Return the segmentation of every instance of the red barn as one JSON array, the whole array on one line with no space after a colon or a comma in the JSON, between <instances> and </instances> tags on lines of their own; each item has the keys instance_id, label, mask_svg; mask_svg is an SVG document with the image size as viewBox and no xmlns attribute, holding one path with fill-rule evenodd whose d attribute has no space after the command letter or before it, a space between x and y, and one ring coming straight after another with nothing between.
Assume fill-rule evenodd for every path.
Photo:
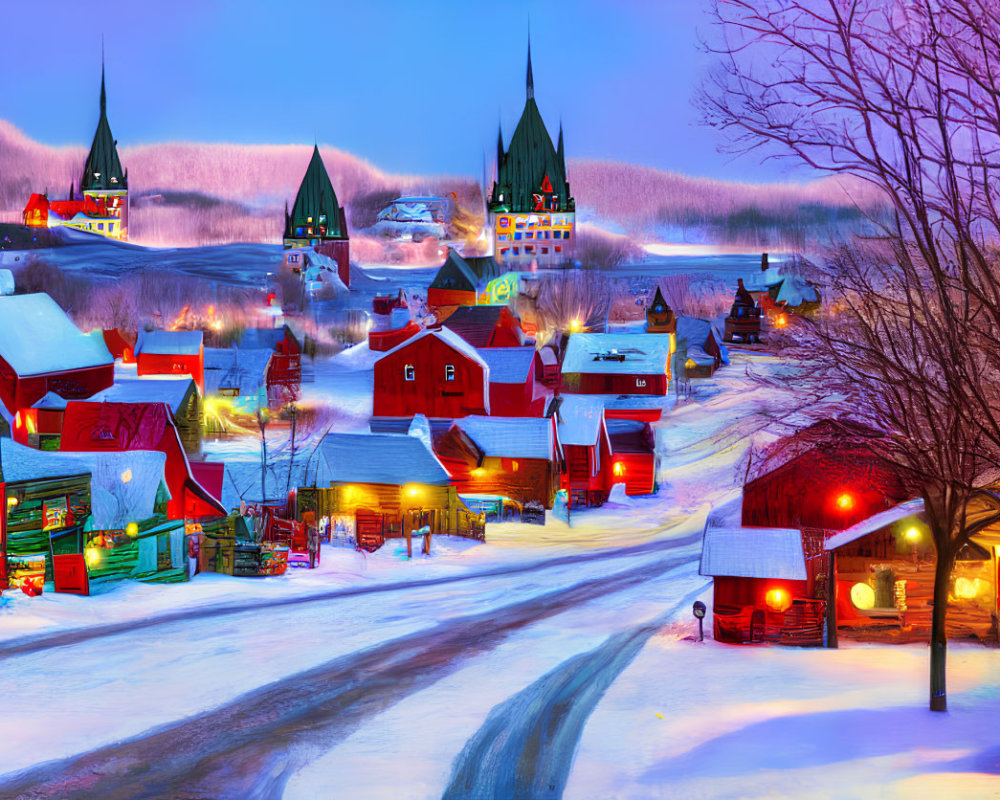
<instances>
[{"instance_id":1,"label":"red barn","mask_svg":"<svg viewBox=\"0 0 1000 800\"><path fill-rule=\"evenodd\" d=\"M443 324L478 349L498 347L518 347L524 344L525 338L518 319L507 306L493 305L483 306L461 306L450 315Z\"/></svg>"},{"instance_id":2,"label":"red barn","mask_svg":"<svg viewBox=\"0 0 1000 800\"><path fill-rule=\"evenodd\" d=\"M113 384L114 361L100 332L85 334L78 329L64 312L47 294L0 296L0 401L11 414L30 407L50 391L69 399L85 398Z\"/></svg>"},{"instance_id":3,"label":"red barn","mask_svg":"<svg viewBox=\"0 0 1000 800\"><path fill-rule=\"evenodd\" d=\"M522 347L491 347L478 350L479 355L489 368L489 406L491 415L501 417L524 417L543 416L547 396L536 382L536 352L533 346Z\"/></svg>"},{"instance_id":4,"label":"red barn","mask_svg":"<svg viewBox=\"0 0 1000 800\"><path fill-rule=\"evenodd\" d=\"M489 368L478 352L458 335L447 329L428 329L418 334L389 351L375 363L373 411L375 417L408 418L423 413L426 417L452 419L469 415L489 413Z\"/></svg>"},{"instance_id":5,"label":"red barn","mask_svg":"<svg viewBox=\"0 0 1000 800\"><path fill-rule=\"evenodd\" d=\"M823 420L775 443L765 450L756 467L751 463L750 479L743 488L742 525L755 527L810 528L825 530L842 530L910 498L900 481L862 440L877 442L878 433L860 424L845 421Z\"/></svg>"},{"instance_id":6,"label":"red barn","mask_svg":"<svg viewBox=\"0 0 1000 800\"><path fill-rule=\"evenodd\" d=\"M607 498L610 485L609 476L611 469L611 448L604 416L603 404L599 398L568 395L553 399L549 412L556 415L558 439L564 455L565 469L562 479L562 488L567 491L570 506L598 506L603 504Z\"/></svg>"},{"instance_id":7,"label":"red barn","mask_svg":"<svg viewBox=\"0 0 1000 800\"><path fill-rule=\"evenodd\" d=\"M611 484L623 482L627 495L646 495L654 493L656 486L657 457L655 451L655 437L652 429L648 423L629 419L606 419L605 423L608 433L611 451Z\"/></svg>"},{"instance_id":8,"label":"red barn","mask_svg":"<svg viewBox=\"0 0 1000 800\"><path fill-rule=\"evenodd\" d=\"M165 475L171 496L167 506L167 516L171 519L183 519L225 515L225 509L193 476L176 426L168 408L164 403L126 403L73 401L66 406L60 445L60 451L77 452L151 450L166 453Z\"/></svg>"},{"instance_id":9,"label":"red barn","mask_svg":"<svg viewBox=\"0 0 1000 800\"><path fill-rule=\"evenodd\" d=\"M201 331L140 331L135 348L138 375L190 375L195 381L200 393L204 396L204 356L203 335Z\"/></svg>"},{"instance_id":10,"label":"red barn","mask_svg":"<svg viewBox=\"0 0 1000 800\"><path fill-rule=\"evenodd\" d=\"M562 391L567 393L628 395L633 394L667 395L670 376L670 355L673 350L674 334L575 333L570 336L562 364Z\"/></svg>"}]
</instances>

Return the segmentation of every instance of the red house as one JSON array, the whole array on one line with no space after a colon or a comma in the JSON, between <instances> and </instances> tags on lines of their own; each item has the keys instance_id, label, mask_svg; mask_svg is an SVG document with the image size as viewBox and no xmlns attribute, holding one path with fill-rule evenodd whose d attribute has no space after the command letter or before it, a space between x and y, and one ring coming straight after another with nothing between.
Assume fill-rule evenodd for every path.
<instances>
[{"instance_id":1,"label":"red house","mask_svg":"<svg viewBox=\"0 0 1000 800\"><path fill-rule=\"evenodd\" d=\"M754 527L810 528L828 531L844 529L910 498L899 480L875 455L872 447L877 447L878 433L868 427L848 421L823 420L780 440L764 450L756 464L751 464L750 479L743 488L742 525ZM873 443L871 447L864 445L865 440Z\"/></svg>"},{"instance_id":2,"label":"red house","mask_svg":"<svg viewBox=\"0 0 1000 800\"><path fill-rule=\"evenodd\" d=\"M635 394L667 395L670 376L670 357L674 344L674 334L575 333L570 336L562 364L562 391L567 393L624 395Z\"/></svg>"},{"instance_id":3,"label":"red house","mask_svg":"<svg viewBox=\"0 0 1000 800\"><path fill-rule=\"evenodd\" d=\"M570 506L600 506L606 501L610 487L609 476L611 469L611 446L605 421L603 405L600 399L581 396L565 395L554 399L550 405L549 414L556 416L558 439L564 455L565 469L562 478L562 488L567 491Z\"/></svg>"},{"instance_id":4,"label":"red house","mask_svg":"<svg viewBox=\"0 0 1000 800\"><path fill-rule=\"evenodd\" d=\"M657 462L654 433L648 423L629 419L606 419L605 423L608 433L611 451L611 484L624 483L626 495L646 495L655 493Z\"/></svg>"},{"instance_id":5,"label":"red house","mask_svg":"<svg viewBox=\"0 0 1000 800\"><path fill-rule=\"evenodd\" d=\"M374 417L408 418L422 413L429 418L454 418L489 413L489 368L478 352L458 335L446 328L425 330L389 351L374 364Z\"/></svg>"},{"instance_id":6,"label":"red house","mask_svg":"<svg viewBox=\"0 0 1000 800\"><path fill-rule=\"evenodd\" d=\"M489 367L489 406L491 415L501 417L539 417L543 415L547 396L536 380L537 356L533 346L521 347L491 347L478 350L479 356Z\"/></svg>"},{"instance_id":7,"label":"red house","mask_svg":"<svg viewBox=\"0 0 1000 800\"><path fill-rule=\"evenodd\" d=\"M507 306L492 305L482 306L460 306L442 323L478 349L498 347L518 347L524 344L525 338L518 319Z\"/></svg>"},{"instance_id":8,"label":"red house","mask_svg":"<svg viewBox=\"0 0 1000 800\"><path fill-rule=\"evenodd\" d=\"M78 329L64 312L47 294L0 296L0 400L11 415L23 408L29 408L50 391L66 398L84 398L113 384L114 362L100 332L85 334Z\"/></svg>"},{"instance_id":9,"label":"red house","mask_svg":"<svg viewBox=\"0 0 1000 800\"><path fill-rule=\"evenodd\" d=\"M387 352L421 331L421 327L411 318L409 309L405 306L391 309L386 315L378 315L375 329L371 330L368 335L369 349L378 352Z\"/></svg>"},{"instance_id":10,"label":"red house","mask_svg":"<svg viewBox=\"0 0 1000 800\"><path fill-rule=\"evenodd\" d=\"M201 331L140 331L135 348L138 375L190 375L195 381L200 393L204 395L204 356L203 335Z\"/></svg>"},{"instance_id":11,"label":"red house","mask_svg":"<svg viewBox=\"0 0 1000 800\"><path fill-rule=\"evenodd\" d=\"M194 477L182 445L179 433L167 406L162 403L126 403L73 401L66 406L60 443L60 451L75 452L150 450L166 453L165 475L171 497L167 505L167 516L171 519L195 519L213 516L225 516L225 509Z\"/></svg>"}]
</instances>

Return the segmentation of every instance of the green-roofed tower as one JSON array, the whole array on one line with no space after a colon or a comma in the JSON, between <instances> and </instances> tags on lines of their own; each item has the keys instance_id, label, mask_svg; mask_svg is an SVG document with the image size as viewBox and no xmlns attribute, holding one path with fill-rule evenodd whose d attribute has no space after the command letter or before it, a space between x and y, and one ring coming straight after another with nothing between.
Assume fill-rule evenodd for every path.
<instances>
[{"instance_id":1,"label":"green-roofed tower","mask_svg":"<svg viewBox=\"0 0 1000 800\"><path fill-rule=\"evenodd\" d=\"M100 113L98 123L84 167L80 183L81 190L84 195L102 201L109 215L120 219L120 233L117 229L115 238L127 239L128 217L128 172L123 169L117 149L117 143L112 134L107 115L107 102L104 67L102 63L100 98Z\"/></svg>"},{"instance_id":2,"label":"green-roofed tower","mask_svg":"<svg viewBox=\"0 0 1000 800\"><path fill-rule=\"evenodd\" d=\"M290 213L286 205L283 244L287 248L313 247L316 251L336 259L341 280L349 286L349 267L348 234L345 210L338 203L338 199L316 144Z\"/></svg>"},{"instance_id":3,"label":"green-roofed tower","mask_svg":"<svg viewBox=\"0 0 1000 800\"><path fill-rule=\"evenodd\" d=\"M494 230L495 255L497 259L508 263L514 261L562 262L569 259L574 236L575 206L568 182L561 125L556 147L546 128L535 100L530 45L529 41L526 77L526 102L519 121L505 150L501 131L498 141L496 176L489 203L490 220Z\"/></svg>"}]
</instances>

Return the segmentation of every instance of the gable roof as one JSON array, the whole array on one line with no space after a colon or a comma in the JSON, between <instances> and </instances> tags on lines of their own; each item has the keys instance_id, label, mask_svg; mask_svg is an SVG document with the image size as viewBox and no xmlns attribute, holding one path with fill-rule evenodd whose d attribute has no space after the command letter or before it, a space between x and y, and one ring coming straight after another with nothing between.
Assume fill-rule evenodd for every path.
<instances>
[{"instance_id":1,"label":"gable roof","mask_svg":"<svg viewBox=\"0 0 1000 800\"><path fill-rule=\"evenodd\" d=\"M385 353L378 361L400 351L429 336L434 336L463 355L479 364L488 372L489 368L479 351L452 330L443 327L426 329L404 341Z\"/></svg>"},{"instance_id":2,"label":"gable roof","mask_svg":"<svg viewBox=\"0 0 1000 800\"><path fill-rule=\"evenodd\" d=\"M89 153L86 160L80 184L81 191L94 190L127 190L127 173L123 170L116 147L117 143L111 132L106 113L106 97L104 69L102 64L100 99L100 116Z\"/></svg>"},{"instance_id":3,"label":"gable roof","mask_svg":"<svg viewBox=\"0 0 1000 800\"><path fill-rule=\"evenodd\" d=\"M460 255L454 249L450 248L447 258L436 274L429 288L475 291L479 280L478 276Z\"/></svg>"},{"instance_id":4,"label":"gable roof","mask_svg":"<svg viewBox=\"0 0 1000 800\"><path fill-rule=\"evenodd\" d=\"M163 376L156 375L137 378L118 379L114 385L95 394L88 399L92 401L102 401L124 403L142 403L163 402L176 414L189 396L197 390L194 381L189 377ZM65 408L65 401L61 407Z\"/></svg>"},{"instance_id":5,"label":"gable roof","mask_svg":"<svg viewBox=\"0 0 1000 800\"><path fill-rule=\"evenodd\" d=\"M0 437L0 480L7 483L75 476L89 475L89 470L78 462L59 454L47 451L41 451L17 443L7 437Z\"/></svg>"},{"instance_id":6,"label":"gable roof","mask_svg":"<svg viewBox=\"0 0 1000 800\"><path fill-rule=\"evenodd\" d=\"M878 513L828 538L824 543L824 549L830 551L855 541L901 520L911 516L922 514L924 507L923 499L916 499L901 503Z\"/></svg>"},{"instance_id":7,"label":"gable roof","mask_svg":"<svg viewBox=\"0 0 1000 800\"><path fill-rule=\"evenodd\" d=\"M291 213L287 215L285 237L296 238L296 227L312 227L314 236L321 236L325 238L347 238L346 226L342 225L342 211L317 145L314 149L309 163L297 193ZM325 226L325 233L320 234L318 228L321 224ZM321 223L320 217L325 217L325 221Z\"/></svg>"},{"instance_id":8,"label":"gable roof","mask_svg":"<svg viewBox=\"0 0 1000 800\"><path fill-rule=\"evenodd\" d=\"M666 374L670 354L671 336L661 334L612 333L572 333L563 359L562 374L574 373L627 374Z\"/></svg>"},{"instance_id":9,"label":"gable roof","mask_svg":"<svg viewBox=\"0 0 1000 800\"><path fill-rule=\"evenodd\" d=\"M603 398L599 396L585 395L561 395L558 403L552 402L557 416L557 426L560 445L593 446L598 442L602 431L605 427Z\"/></svg>"},{"instance_id":10,"label":"gable roof","mask_svg":"<svg viewBox=\"0 0 1000 800\"><path fill-rule=\"evenodd\" d=\"M805 580L807 576L800 531L793 529L745 528L709 528L705 530L699 570L699 575L715 577L737 577L794 580Z\"/></svg>"},{"instance_id":11,"label":"gable roof","mask_svg":"<svg viewBox=\"0 0 1000 800\"><path fill-rule=\"evenodd\" d=\"M267 372L273 353L272 349L252 349L230 348L226 349L206 348L204 352L205 356L205 394L216 394L222 389L238 389L241 397L256 394L266 383Z\"/></svg>"},{"instance_id":12,"label":"gable roof","mask_svg":"<svg viewBox=\"0 0 1000 800\"><path fill-rule=\"evenodd\" d=\"M323 486L348 483L367 483L393 485L411 483L448 486L449 476L438 459L420 438L406 434L362 434L330 433L325 436L318 446L319 460L317 467L316 483Z\"/></svg>"},{"instance_id":13,"label":"gable roof","mask_svg":"<svg viewBox=\"0 0 1000 800\"><path fill-rule=\"evenodd\" d=\"M478 305L474 306L460 306L443 322L443 326L455 332L475 347L483 348L488 346L495 329L500 323L505 311L511 316L506 306L496 305Z\"/></svg>"},{"instance_id":14,"label":"gable roof","mask_svg":"<svg viewBox=\"0 0 1000 800\"><path fill-rule=\"evenodd\" d=\"M0 296L0 355L19 376L31 376L114 364L113 360L100 331L90 334L83 334L51 297L43 293Z\"/></svg>"},{"instance_id":15,"label":"gable roof","mask_svg":"<svg viewBox=\"0 0 1000 800\"><path fill-rule=\"evenodd\" d=\"M484 348L477 351L489 367L491 383L502 384L525 384L535 357L535 349L531 346L516 347Z\"/></svg>"},{"instance_id":16,"label":"gable roof","mask_svg":"<svg viewBox=\"0 0 1000 800\"><path fill-rule=\"evenodd\" d=\"M455 420L454 424L470 437L486 457L525 458L552 460L554 456L555 440L551 418L540 418L522 417L512 418L477 416L470 416Z\"/></svg>"},{"instance_id":17,"label":"gable roof","mask_svg":"<svg viewBox=\"0 0 1000 800\"><path fill-rule=\"evenodd\" d=\"M493 256L463 256L463 259L469 267L481 281L491 281L502 274L502 269L500 265Z\"/></svg>"},{"instance_id":18,"label":"gable roof","mask_svg":"<svg viewBox=\"0 0 1000 800\"><path fill-rule=\"evenodd\" d=\"M140 353L149 354L180 355L199 355L203 342L203 333L199 331L170 331L156 330L139 332L134 352L137 357Z\"/></svg>"}]
</instances>

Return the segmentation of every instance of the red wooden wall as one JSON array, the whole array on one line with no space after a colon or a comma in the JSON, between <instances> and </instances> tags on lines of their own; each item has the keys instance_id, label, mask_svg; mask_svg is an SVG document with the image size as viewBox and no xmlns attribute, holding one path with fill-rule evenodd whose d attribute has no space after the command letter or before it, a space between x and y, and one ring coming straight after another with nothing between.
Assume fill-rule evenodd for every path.
<instances>
[{"instance_id":1,"label":"red wooden wall","mask_svg":"<svg viewBox=\"0 0 1000 800\"><path fill-rule=\"evenodd\" d=\"M29 408L49 391L53 391L67 399L82 399L111 386L114 378L114 364L102 365L75 370L23 377L19 377L5 360L0 357L0 399L11 413L23 408Z\"/></svg>"},{"instance_id":2,"label":"red wooden wall","mask_svg":"<svg viewBox=\"0 0 1000 800\"><path fill-rule=\"evenodd\" d=\"M590 394L640 394L667 395L669 381L666 374L644 375L585 373L564 373L562 377L562 391L569 393Z\"/></svg>"},{"instance_id":3,"label":"red wooden wall","mask_svg":"<svg viewBox=\"0 0 1000 800\"><path fill-rule=\"evenodd\" d=\"M196 355L176 354L158 354L140 353L136 358L138 375L190 375L198 387L200 394L204 395L204 361L203 350Z\"/></svg>"}]
</instances>

